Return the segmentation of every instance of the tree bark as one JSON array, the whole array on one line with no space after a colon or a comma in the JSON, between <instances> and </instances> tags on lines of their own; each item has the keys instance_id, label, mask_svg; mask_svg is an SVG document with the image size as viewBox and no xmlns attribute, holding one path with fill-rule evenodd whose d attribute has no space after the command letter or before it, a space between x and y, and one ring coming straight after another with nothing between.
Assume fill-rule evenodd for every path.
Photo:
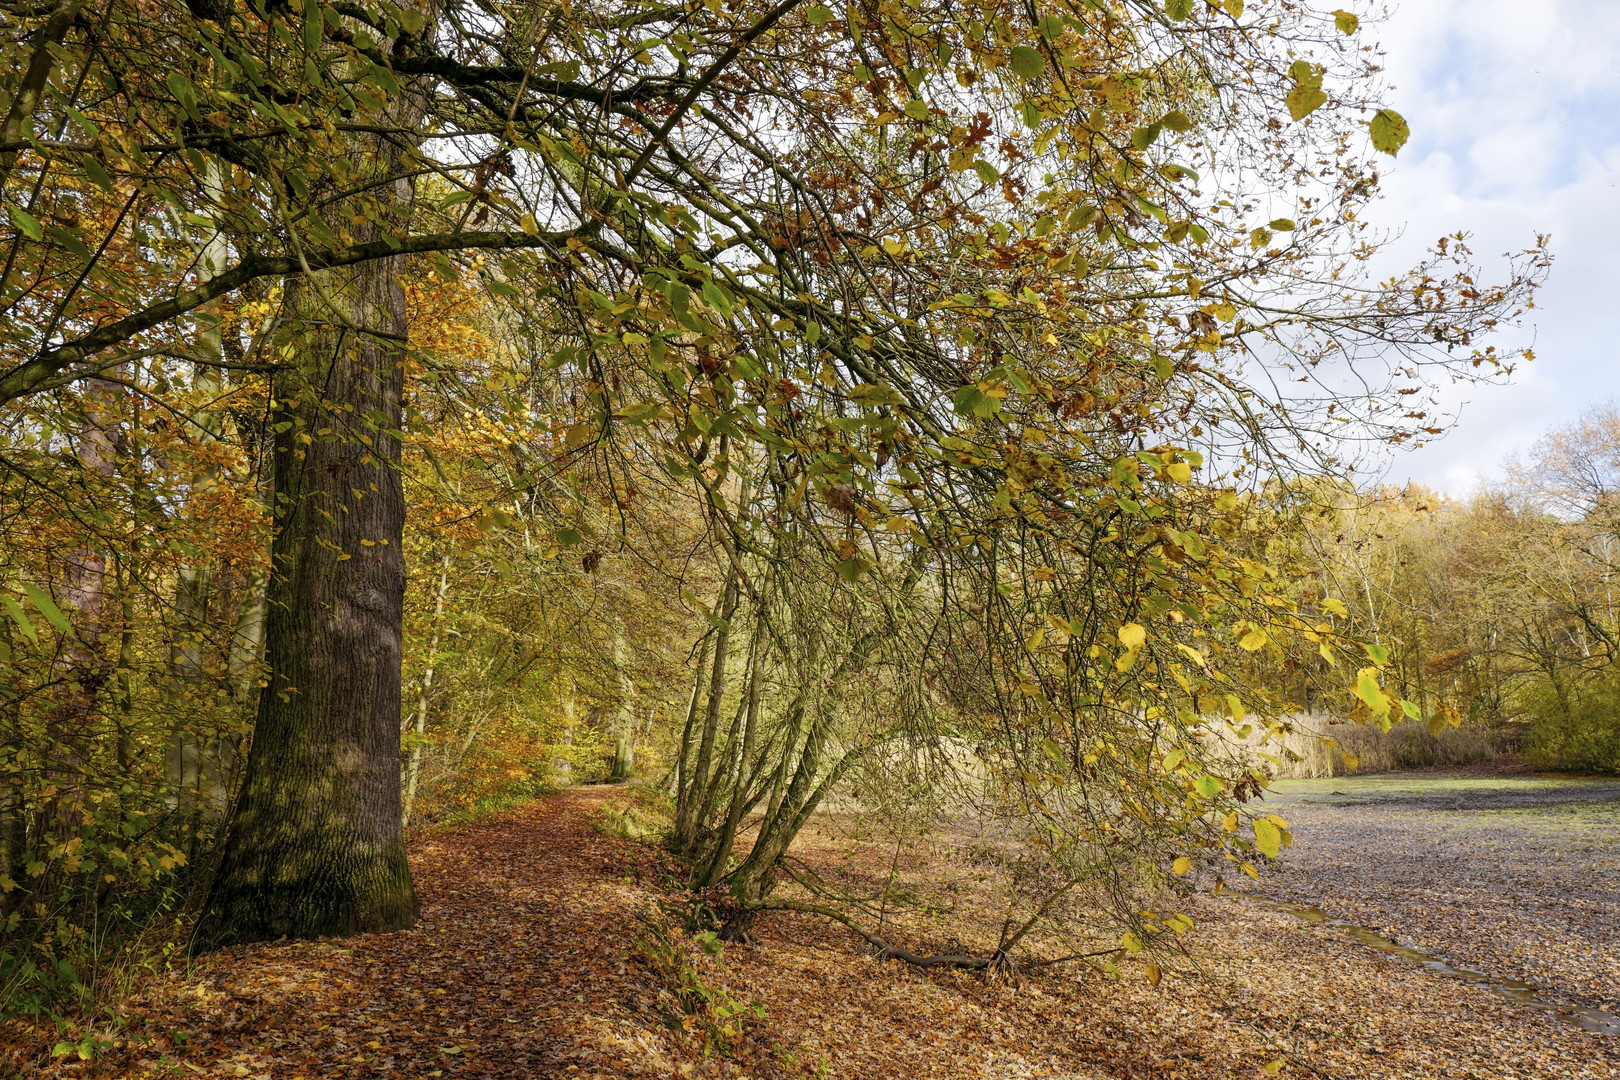
<instances>
[{"instance_id":1,"label":"tree bark","mask_svg":"<svg viewBox=\"0 0 1620 1080\"><path fill-rule=\"evenodd\" d=\"M277 375L273 546L266 638L270 684L260 696L256 727L240 797L230 824L200 934L210 944L290 937L335 936L409 928L419 910L404 846L401 797L401 644L405 579L402 545L405 506L399 468L407 318L398 257L290 280L287 301L293 358ZM406 151L386 136L356 137L355 163L376 176L400 176ZM412 190L408 179L389 182L375 212L394 236L405 236ZM420 119L420 108L406 95L389 118L408 130ZM357 213L353 219L361 241L382 237L385 229Z\"/></svg>"}]
</instances>

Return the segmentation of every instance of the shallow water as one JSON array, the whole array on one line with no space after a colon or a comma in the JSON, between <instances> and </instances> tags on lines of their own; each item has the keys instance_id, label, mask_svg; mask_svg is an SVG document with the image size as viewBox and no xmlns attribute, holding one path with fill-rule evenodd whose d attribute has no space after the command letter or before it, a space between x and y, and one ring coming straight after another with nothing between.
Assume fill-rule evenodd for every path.
<instances>
[{"instance_id":1,"label":"shallow water","mask_svg":"<svg viewBox=\"0 0 1620 1080\"><path fill-rule=\"evenodd\" d=\"M1237 892L1236 895L1265 909L1288 914L1305 922L1330 926L1341 930L1357 942L1381 953L1409 960L1436 974L1484 987L1501 997L1589 1031L1620 1036L1620 1017L1599 1009L1552 1002L1540 996L1538 988L1532 984L1454 965L1437 957L1398 943L1367 927L1334 917L1319 907L1281 901L1262 894Z\"/></svg>"}]
</instances>

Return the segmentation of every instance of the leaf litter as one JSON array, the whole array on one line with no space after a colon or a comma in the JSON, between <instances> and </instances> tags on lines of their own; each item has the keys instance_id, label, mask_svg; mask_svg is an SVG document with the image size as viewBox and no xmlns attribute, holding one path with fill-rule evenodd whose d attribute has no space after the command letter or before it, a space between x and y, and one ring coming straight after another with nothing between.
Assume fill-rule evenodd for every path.
<instances>
[{"instance_id":1,"label":"leaf litter","mask_svg":"<svg viewBox=\"0 0 1620 1080\"><path fill-rule=\"evenodd\" d=\"M1171 962L1155 988L1142 965L1125 965L1117 980L1089 963L1064 965L1010 981L877 960L857 935L815 916L775 912L756 929L757 944L719 947L663 920L658 905L682 900L675 868L659 849L598 831L603 810L624 805L622 792L597 786L565 792L474 824L432 833L412 845L423 917L413 931L329 941L265 943L201 958L190 970L153 978L121 1005L122 1026L100 1033L110 1046L93 1062L50 1057L60 1033L12 1022L0 1058L7 1075L236 1078L399 1077L706 1077L759 1080L823 1077L1148 1078L1263 1077L1620 1077L1620 1038L1585 1032L1361 947L1340 934L1227 898L1200 897L1188 911L1199 921L1193 957ZM917 943L929 932L924 923L899 917L886 932ZM833 844L811 843L806 863L840 858ZM881 866L881 850L861 853Z\"/></svg>"}]
</instances>

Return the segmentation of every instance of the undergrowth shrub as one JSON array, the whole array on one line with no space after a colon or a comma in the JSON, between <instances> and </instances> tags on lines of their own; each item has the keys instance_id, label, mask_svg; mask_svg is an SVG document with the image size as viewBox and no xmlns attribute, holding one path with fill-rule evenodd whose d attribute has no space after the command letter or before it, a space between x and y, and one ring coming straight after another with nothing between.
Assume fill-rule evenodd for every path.
<instances>
[{"instance_id":1,"label":"undergrowth shrub","mask_svg":"<svg viewBox=\"0 0 1620 1080\"><path fill-rule=\"evenodd\" d=\"M706 981L686 947L675 939L671 926L655 915L642 916L643 933L635 940L635 951L659 985L658 1002L663 1021L669 1028L694 1032L702 1039L704 1055L713 1052L725 1057L733 1056L740 1046L749 1022L765 1018L766 1008L758 1001L738 1002L725 986ZM712 931L693 936L708 957L721 957L725 946Z\"/></svg>"},{"instance_id":2,"label":"undergrowth shrub","mask_svg":"<svg viewBox=\"0 0 1620 1080\"><path fill-rule=\"evenodd\" d=\"M657 845L662 845L667 842L672 827L673 801L666 791L653 785L641 784L632 788L627 799L610 803L602 807L594 827L602 833L632 842Z\"/></svg>"},{"instance_id":3,"label":"undergrowth shrub","mask_svg":"<svg viewBox=\"0 0 1620 1080\"><path fill-rule=\"evenodd\" d=\"M1522 689L1519 703L1531 719L1524 750L1526 759L1539 767L1585 772L1620 773L1620 674L1606 672L1561 686L1542 676Z\"/></svg>"}]
</instances>

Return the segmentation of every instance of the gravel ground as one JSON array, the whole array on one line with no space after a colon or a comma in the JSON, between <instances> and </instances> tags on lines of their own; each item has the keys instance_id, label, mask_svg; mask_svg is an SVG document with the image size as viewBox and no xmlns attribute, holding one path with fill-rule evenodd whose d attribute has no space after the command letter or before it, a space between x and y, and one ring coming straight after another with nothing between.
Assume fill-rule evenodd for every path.
<instances>
[{"instance_id":1,"label":"gravel ground","mask_svg":"<svg viewBox=\"0 0 1620 1080\"><path fill-rule=\"evenodd\" d=\"M1620 781L1512 774L1472 775L1431 773L1281 782L1269 803L1291 822L1295 840L1261 881L1266 892L1279 900L1311 905L1456 965L1535 985L1542 999L1620 1014Z\"/></svg>"}]
</instances>

